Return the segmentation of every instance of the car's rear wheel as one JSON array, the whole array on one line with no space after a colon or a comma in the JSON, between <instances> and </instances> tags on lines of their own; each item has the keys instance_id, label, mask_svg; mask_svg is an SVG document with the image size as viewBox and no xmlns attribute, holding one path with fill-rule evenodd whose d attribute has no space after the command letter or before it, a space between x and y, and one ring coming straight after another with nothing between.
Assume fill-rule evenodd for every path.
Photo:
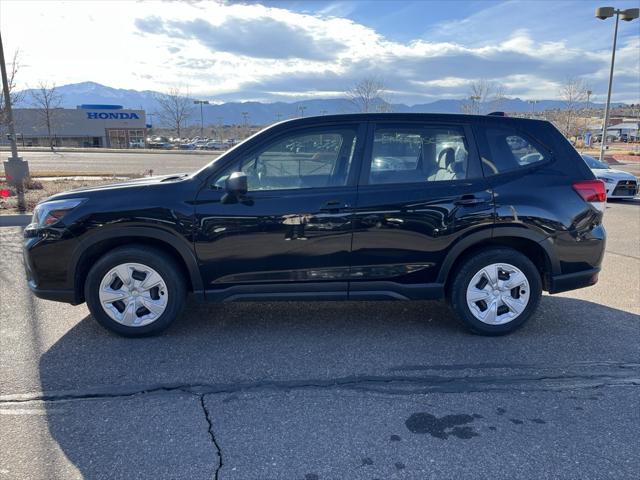
<instances>
[{"instance_id":1,"label":"car's rear wheel","mask_svg":"<svg viewBox=\"0 0 640 480\"><path fill-rule=\"evenodd\" d=\"M88 274L85 285L85 295L88 307L96 320L106 328L123 336L144 336L158 333L168 327L177 317L184 306L186 294L185 281L179 267L171 257L158 249L129 246L112 250L99 259Z\"/></svg>"},{"instance_id":2,"label":"car's rear wheel","mask_svg":"<svg viewBox=\"0 0 640 480\"><path fill-rule=\"evenodd\" d=\"M513 331L525 323L535 310L541 296L542 286L539 272L530 259L521 253L508 248L491 248L479 252L466 259L456 272L452 285L450 298L452 306L460 319L474 332L485 335L502 335Z\"/></svg>"}]
</instances>

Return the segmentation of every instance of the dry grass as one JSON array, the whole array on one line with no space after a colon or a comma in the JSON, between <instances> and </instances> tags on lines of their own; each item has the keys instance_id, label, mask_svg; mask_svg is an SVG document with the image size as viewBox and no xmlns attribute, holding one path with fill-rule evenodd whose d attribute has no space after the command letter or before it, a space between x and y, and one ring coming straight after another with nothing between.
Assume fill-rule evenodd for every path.
<instances>
[{"instance_id":1,"label":"dry grass","mask_svg":"<svg viewBox=\"0 0 640 480\"><path fill-rule=\"evenodd\" d=\"M119 181L112 178L100 178L102 179L78 180L69 180L65 179L46 181L40 181L33 179L27 183L25 191L26 211L30 213L38 202L54 194L78 188L115 183ZM4 181L0 181L0 191L9 190L12 195L6 198L0 196L0 215L5 214L16 214L20 213L18 209L18 199L15 188L11 187Z\"/></svg>"}]
</instances>

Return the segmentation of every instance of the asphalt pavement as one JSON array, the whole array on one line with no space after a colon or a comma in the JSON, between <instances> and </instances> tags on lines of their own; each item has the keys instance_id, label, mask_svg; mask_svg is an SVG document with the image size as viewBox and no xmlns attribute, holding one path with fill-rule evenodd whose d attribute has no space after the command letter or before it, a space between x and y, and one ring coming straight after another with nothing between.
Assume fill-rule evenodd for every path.
<instances>
[{"instance_id":1,"label":"asphalt pavement","mask_svg":"<svg viewBox=\"0 0 640 480\"><path fill-rule=\"evenodd\" d=\"M20 227L0 229L0 478L21 478L334 479L604 479L638 479L640 471L640 202L609 202L604 221L609 235L601 280L595 287L542 298L538 313L520 331L506 337L486 338L467 333L443 302L308 302L205 304L192 301L178 322L160 337L127 340L106 332L92 319L84 305L75 307L37 299L29 294L22 272Z\"/></svg>"},{"instance_id":2,"label":"asphalt pavement","mask_svg":"<svg viewBox=\"0 0 640 480\"><path fill-rule=\"evenodd\" d=\"M151 170L158 175L188 172L196 171L220 156L220 152L181 151L162 151L145 153L132 151L128 152L42 152L27 151L19 153L23 159L29 162L30 172L37 174L76 175L93 175L97 174L116 175L141 175Z\"/></svg>"}]
</instances>

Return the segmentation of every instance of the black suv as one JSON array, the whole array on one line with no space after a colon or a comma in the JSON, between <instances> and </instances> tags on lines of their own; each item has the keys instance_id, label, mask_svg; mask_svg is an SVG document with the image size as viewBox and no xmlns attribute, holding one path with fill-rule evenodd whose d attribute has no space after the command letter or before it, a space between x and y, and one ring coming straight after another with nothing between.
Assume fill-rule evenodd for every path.
<instances>
[{"instance_id":1,"label":"black suv","mask_svg":"<svg viewBox=\"0 0 640 480\"><path fill-rule=\"evenodd\" d=\"M168 326L181 312L189 291L197 298L218 301L432 299L447 298L460 319L475 332L492 335L508 333L523 324L535 310L543 290L554 293L596 284L605 244L602 212L605 199L604 188L567 140L549 122L493 116L421 114L355 114L304 118L278 123L258 133L195 173L151 178L57 194L36 206L32 224L25 229L24 257L30 289L41 298L77 304L86 301L94 317L106 328L127 336L154 334Z\"/></svg>"}]
</instances>

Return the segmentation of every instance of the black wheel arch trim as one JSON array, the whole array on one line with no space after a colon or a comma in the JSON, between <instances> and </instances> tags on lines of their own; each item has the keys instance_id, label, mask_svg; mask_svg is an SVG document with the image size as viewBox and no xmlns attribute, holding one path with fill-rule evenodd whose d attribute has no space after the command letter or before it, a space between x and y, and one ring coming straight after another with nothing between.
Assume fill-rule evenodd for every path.
<instances>
[{"instance_id":1,"label":"black wheel arch trim","mask_svg":"<svg viewBox=\"0 0 640 480\"><path fill-rule=\"evenodd\" d=\"M506 226L499 227L496 226L480 230L466 235L449 250L442 263L437 278L437 282L442 284L446 283L452 267L457 259L462 255L464 251L484 241L505 238L519 238L529 240L538 244L544 251L550 263L551 270L549 275L557 275L561 273L560 263L553 250L552 239L536 232L532 230L520 227Z\"/></svg>"},{"instance_id":2,"label":"black wheel arch trim","mask_svg":"<svg viewBox=\"0 0 640 480\"><path fill-rule=\"evenodd\" d=\"M131 237L138 238L142 241L146 238L151 238L166 244L178 252L187 269L193 289L193 293L203 295L204 289L201 275L197 260L194 253L188 244L178 236L163 229L145 226L128 226L125 228L121 228L110 230L98 231L86 238L79 240L72 255L70 269L74 274L74 279L78 272L78 268L81 264L85 255L89 248L103 241L121 238L127 238Z\"/></svg>"}]
</instances>

